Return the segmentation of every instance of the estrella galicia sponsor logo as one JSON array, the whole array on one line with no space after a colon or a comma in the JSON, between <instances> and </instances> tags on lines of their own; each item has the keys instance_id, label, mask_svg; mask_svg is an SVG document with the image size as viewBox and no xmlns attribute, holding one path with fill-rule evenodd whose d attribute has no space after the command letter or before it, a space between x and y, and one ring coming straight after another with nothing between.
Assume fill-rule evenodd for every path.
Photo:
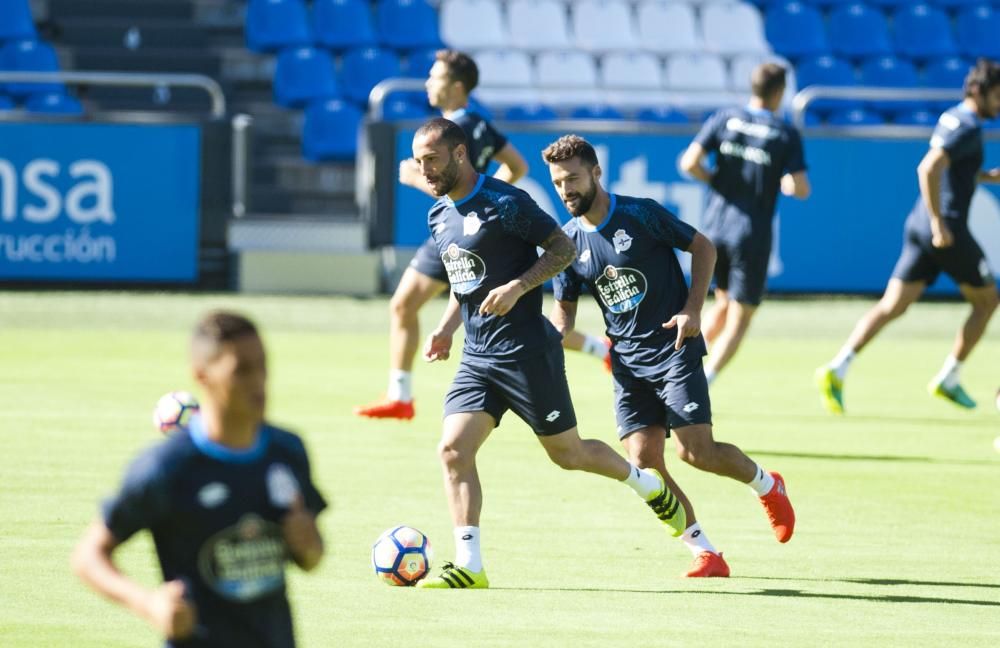
<instances>
[{"instance_id":1,"label":"estrella galicia sponsor logo","mask_svg":"<svg viewBox=\"0 0 1000 648\"><path fill-rule=\"evenodd\" d=\"M448 247L442 259L453 291L458 294L468 294L474 291L484 281L486 270L485 264L479 256L452 243Z\"/></svg>"},{"instance_id":2,"label":"estrella galicia sponsor logo","mask_svg":"<svg viewBox=\"0 0 1000 648\"><path fill-rule=\"evenodd\" d=\"M647 281L643 273L635 269L629 268L618 268L608 265L595 282L599 297L609 311L616 314L627 312L636 308L644 298L647 290Z\"/></svg>"},{"instance_id":3,"label":"estrella galicia sponsor logo","mask_svg":"<svg viewBox=\"0 0 1000 648\"><path fill-rule=\"evenodd\" d=\"M234 525L224 529L208 539L202 546L199 553L199 569L203 579L213 590L226 599L244 602L254 600L281 589L284 585L284 566L286 551L279 526L252 514L246 514Z\"/></svg>"}]
</instances>

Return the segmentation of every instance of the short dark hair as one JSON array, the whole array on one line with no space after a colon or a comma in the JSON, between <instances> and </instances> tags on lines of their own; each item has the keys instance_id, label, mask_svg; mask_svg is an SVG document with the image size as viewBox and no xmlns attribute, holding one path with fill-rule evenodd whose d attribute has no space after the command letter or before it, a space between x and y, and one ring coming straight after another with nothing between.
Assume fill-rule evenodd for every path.
<instances>
[{"instance_id":1,"label":"short dark hair","mask_svg":"<svg viewBox=\"0 0 1000 648\"><path fill-rule=\"evenodd\" d=\"M963 88L965 96L972 96L978 92L984 94L988 92L994 87L1000 84L1000 66L995 62L985 58L979 58L976 63L969 71L965 79Z\"/></svg>"},{"instance_id":2,"label":"short dark hair","mask_svg":"<svg viewBox=\"0 0 1000 648\"><path fill-rule=\"evenodd\" d=\"M448 68L448 76L452 81L456 81L462 84L467 94L471 92L478 85L479 75L478 67L473 59L465 53L448 49L440 49L435 54L435 60L445 63Z\"/></svg>"},{"instance_id":3,"label":"short dark hair","mask_svg":"<svg viewBox=\"0 0 1000 648\"><path fill-rule=\"evenodd\" d=\"M221 346L226 343L248 336L259 336L257 328L253 322L245 316L236 312L221 310L207 312L195 325L191 341L191 348L192 360L196 362L203 362L217 355Z\"/></svg>"},{"instance_id":4,"label":"short dark hair","mask_svg":"<svg viewBox=\"0 0 1000 648\"><path fill-rule=\"evenodd\" d=\"M754 69L751 75L751 91L754 96L763 99L769 98L776 92L786 86L786 68L778 63L770 62L761 64Z\"/></svg>"},{"instance_id":5,"label":"short dark hair","mask_svg":"<svg viewBox=\"0 0 1000 648\"><path fill-rule=\"evenodd\" d=\"M458 145L468 145L464 131L458 125L451 121L441 117L431 119L418 128L414 135L414 138L425 135L436 134L442 142L446 144L449 151L453 151Z\"/></svg>"},{"instance_id":6,"label":"short dark hair","mask_svg":"<svg viewBox=\"0 0 1000 648\"><path fill-rule=\"evenodd\" d=\"M596 152L592 145L583 138L574 134L567 134L548 145L542 152L542 158L548 164L565 161L575 158L579 158L592 169L599 164Z\"/></svg>"}]
</instances>

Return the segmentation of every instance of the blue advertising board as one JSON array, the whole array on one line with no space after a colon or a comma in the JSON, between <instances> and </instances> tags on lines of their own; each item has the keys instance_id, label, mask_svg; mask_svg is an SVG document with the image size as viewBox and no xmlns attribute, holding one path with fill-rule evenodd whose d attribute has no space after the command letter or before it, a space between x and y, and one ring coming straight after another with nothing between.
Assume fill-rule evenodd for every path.
<instances>
[{"instance_id":1,"label":"blue advertising board","mask_svg":"<svg viewBox=\"0 0 1000 648\"><path fill-rule=\"evenodd\" d=\"M914 139L806 138L805 147L813 193L807 202L781 197L778 207L768 286L772 292L830 292L871 293L883 290L901 249L903 224L918 196L916 167L927 148L928 135ZM679 175L676 162L694 135L595 133L579 132L597 147L606 186L612 192L654 198L698 228L707 192L704 185ZM528 160L531 171L517 184L531 194L544 210L564 222L570 217L558 199L539 154L544 147L564 133L556 130L523 132L511 129L504 132ZM970 227L986 253L994 273L1000 272L1000 186L981 185L974 198L970 214ZM433 200L416 190L398 184L395 205L395 238L397 246L418 246L427 236L426 213ZM396 138L398 159L410 157L412 131L401 131ZM1000 141L986 141L986 165L1000 167ZM944 275L929 291L938 294L956 294L958 288Z\"/></svg>"},{"instance_id":2,"label":"blue advertising board","mask_svg":"<svg viewBox=\"0 0 1000 648\"><path fill-rule=\"evenodd\" d=\"M195 125L142 125L0 122L0 279L188 282L198 279L200 168L200 128Z\"/></svg>"}]
</instances>

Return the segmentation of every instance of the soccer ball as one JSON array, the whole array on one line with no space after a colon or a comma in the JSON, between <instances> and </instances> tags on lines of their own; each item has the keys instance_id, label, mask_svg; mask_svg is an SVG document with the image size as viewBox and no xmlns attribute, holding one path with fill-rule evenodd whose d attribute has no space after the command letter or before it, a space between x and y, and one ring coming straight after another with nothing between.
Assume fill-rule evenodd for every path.
<instances>
[{"instance_id":1,"label":"soccer ball","mask_svg":"<svg viewBox=\"0 0 1000 648\"><path fill-rule=\"evenodd\" d=\"M412 586L427 575L431 567L432 549L426 536L416 529L406 526L398 526L384 532L375 542L372 548L372 562L376 575L386 584L396 586Z\"/></svg>"},{"instance_id":2,"label":"soccer ball","mask_svg":"<svg viewBox=\"0 0 1000 648\"><path fill-rule=\"evenodd\" d=\"M155 406L152 419L157 430L166 435L185 429L188 425L192 416L199 411L199 404L193 395L185 391L173 391L162 396Z\"/></svg>"}]
</instances>

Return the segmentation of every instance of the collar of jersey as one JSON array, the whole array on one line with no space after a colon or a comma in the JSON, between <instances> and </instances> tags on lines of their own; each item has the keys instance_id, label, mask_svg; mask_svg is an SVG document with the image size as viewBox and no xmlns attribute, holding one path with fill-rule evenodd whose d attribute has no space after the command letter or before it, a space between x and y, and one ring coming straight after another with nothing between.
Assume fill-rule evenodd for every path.
<instances>
[{"instance_id":1,"label":"collar of jersey","mask_svg":"<svg viewBox=\"0 0 1000 648\"><path fill-rule=\"evenodd\" d=\"M744 109L752 115L762 117L767 117L774 116L772 112L764 108L760 108L754 107L748 104Z\"/></svg>"},{"instance_id":2,"label":"collar of jersey","mask_svg":"<svg viewBox=\"0 0 1000 648\"><path fill-rule=\"evenodd\" d=\"M956 106L957 110L958 110L971 116L975 124L980 124L981 122L979 115L975 111L967 107L963 101Z\"/></svg>"},{"instance_id":3,"label":"collar of jersey","mask_svg":"<svg viewBox=\"0 0 1000 648\"><path fill-rule=\"evenodd\" d=\"M590 225L581 215L578 225L582 231L592 233L601 231L607 224L610 220L616 208L616 194L609 194L609 205L607 213L601 223L596 226Z\"/></svg>"},{"instance_id":4,"label":"collar of jersey","mask_svg":"<svg viewBox=\"0 0 1000 648\"><path fill-rule=\"evenodd\" d=\"M477 194L481 188L485 180L485 175L481 174L478 174L478 179L474 187L470 193L456 201L452 201L451 198L446 195L445 200L451 203L453 207L458 207L469 200Z\"/></svg>"},{"instance_id":5,"label":"collar of jersey","mask_svg":"<svg viewBox=\"0 0 1000 648\"><path fill-rule=\"evenodd\" d=\"M245 449L235 449L227 447L208 438L200 417L196 416L192 418L189 428L189 434L194 444L198 450L209 457L225 463L250 463L260 458L267 447L270 435L266 426L262 425L258 428L257 438L253 446Z\"/></svg>"},{"instance_id":6,"label":"collar of jersey","mask_svg":"<svg viewBox=\"0 0 1000 648\"><path fill-rule=\"evenodd\" d=\"M463 107L453 111L449 113L445 113L441 116L451 121L460 118L466 114L467 108Z\"/></svg>"}]
</instances>

